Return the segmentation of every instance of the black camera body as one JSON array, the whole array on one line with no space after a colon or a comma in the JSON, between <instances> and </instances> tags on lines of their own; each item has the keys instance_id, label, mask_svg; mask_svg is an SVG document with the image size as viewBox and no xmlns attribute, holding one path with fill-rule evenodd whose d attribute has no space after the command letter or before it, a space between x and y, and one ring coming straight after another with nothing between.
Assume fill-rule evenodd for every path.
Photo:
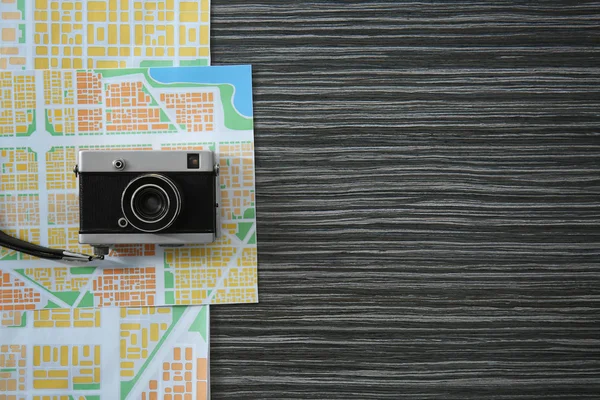
<instances>
[{"instance_id":1,"label":"black camera body","mask_svg":"<svg viewBox=\"0 0 600 400\"><path fill-rule=\"evenodd\" d=\"M146 244L177 245L214 242L218 233L218 166L215 162L213 151L80 151L76 171L79 181L79 206L80 218L79 243L93 245L99 254L116 244Z\"/></svg>"}]
</instances>

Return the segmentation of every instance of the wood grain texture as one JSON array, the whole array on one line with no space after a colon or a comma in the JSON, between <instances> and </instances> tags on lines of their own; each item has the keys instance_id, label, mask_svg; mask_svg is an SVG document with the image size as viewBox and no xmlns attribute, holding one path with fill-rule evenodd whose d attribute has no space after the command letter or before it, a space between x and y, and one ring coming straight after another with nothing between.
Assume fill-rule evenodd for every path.
<instances>
[{"instance_id":1,"label":"wood grain texture","mask_svg":"<svg viewBox=\"0 0 600 400\"><path fill-rule=\"evenodd\" d=\"M600 392L600 2L476 2L212 0L212 64L254 64L260 304L211 307L211 370L213 399L599 399Z\"/></svg>"}]
</instances>

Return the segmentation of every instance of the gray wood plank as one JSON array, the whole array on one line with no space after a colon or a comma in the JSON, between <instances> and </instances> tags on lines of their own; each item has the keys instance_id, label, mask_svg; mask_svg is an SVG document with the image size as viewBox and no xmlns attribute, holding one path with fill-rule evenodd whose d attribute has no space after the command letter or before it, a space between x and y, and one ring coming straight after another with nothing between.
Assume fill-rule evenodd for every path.
<instances>
[{"instance_id":1,"label":"gray wood plank","mask_svg":"<svg viewBox=\"0 0 600 400\"><path fill-rule=\"evenodd\" d=\"M212 64L254 64L260 304L211 307L211 377L213 399L466 399L600 398L600 2L356 1L212 0Z\"/></svg>"}]
</instances>

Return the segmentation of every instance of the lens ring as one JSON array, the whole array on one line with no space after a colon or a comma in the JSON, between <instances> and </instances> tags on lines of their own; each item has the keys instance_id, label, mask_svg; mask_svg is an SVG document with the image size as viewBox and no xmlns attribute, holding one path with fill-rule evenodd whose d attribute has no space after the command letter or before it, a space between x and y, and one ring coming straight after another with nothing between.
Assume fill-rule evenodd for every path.
<instances>
[{"instance_id":1,"label":"lens ring","mask_svg":"<svg viewBox=\"0 0 600 400\"><path fill-rule=\"evenodd\" d=\"M173 224L179 215L182 205L180 193L176 185L167 176L156 174L146 174L132 179L122 193L121 204L123 215L130 225L139 231L151 233L165 230ZM136 209L136 204L135 199L141 195L143 190L148 190L160 196L163 204L157 216L148 218L148 215L144 216L140 209ZM167 204L164 207L165 199Z\"/></svg>"},{"instance_id":2,"label":"lens ring","mask_svg":"<svg viewBox=\"0 0 600 400\"><path fill-rule=\"evenodd\" d=\"M141 186L135 190L131 197L130 206L133 213L140 221L150 224L159 222L166 217L168 211L170 207L170 203L169 197L167 193L164 189L157 185L153 184L146 184ZM136 204L136 202L142 202L141 196L143 196L142 190L152 188L158 191L159 196L162 197L163 205L158 213L159 217L155 219L148 215L142 215L145 214L149 214L151 213L146 213L141 209L140 204ZM164 202L166 199L166 206L164 206Z\"/></svg>"}]
</instances>

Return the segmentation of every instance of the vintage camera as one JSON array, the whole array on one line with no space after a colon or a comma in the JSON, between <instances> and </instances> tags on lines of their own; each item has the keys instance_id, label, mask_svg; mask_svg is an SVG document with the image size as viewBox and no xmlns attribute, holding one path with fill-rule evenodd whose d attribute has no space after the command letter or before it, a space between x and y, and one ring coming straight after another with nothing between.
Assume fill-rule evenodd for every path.
<instances>
[{"instance_id":1,"label":"vintage camera","mask_svg":"<svg viewBox=\"0 0 600 400\"><path fill-rule=\"evenodd\" d=\"M80 218L79 243L93 245L95 254L102 255L107 254L110 247L117 244L145 244L176 245L213 242L218 235L218 166L212 151L80 151L75 171L79 181L79 203Z\"/></svg>"}]
</instances>

